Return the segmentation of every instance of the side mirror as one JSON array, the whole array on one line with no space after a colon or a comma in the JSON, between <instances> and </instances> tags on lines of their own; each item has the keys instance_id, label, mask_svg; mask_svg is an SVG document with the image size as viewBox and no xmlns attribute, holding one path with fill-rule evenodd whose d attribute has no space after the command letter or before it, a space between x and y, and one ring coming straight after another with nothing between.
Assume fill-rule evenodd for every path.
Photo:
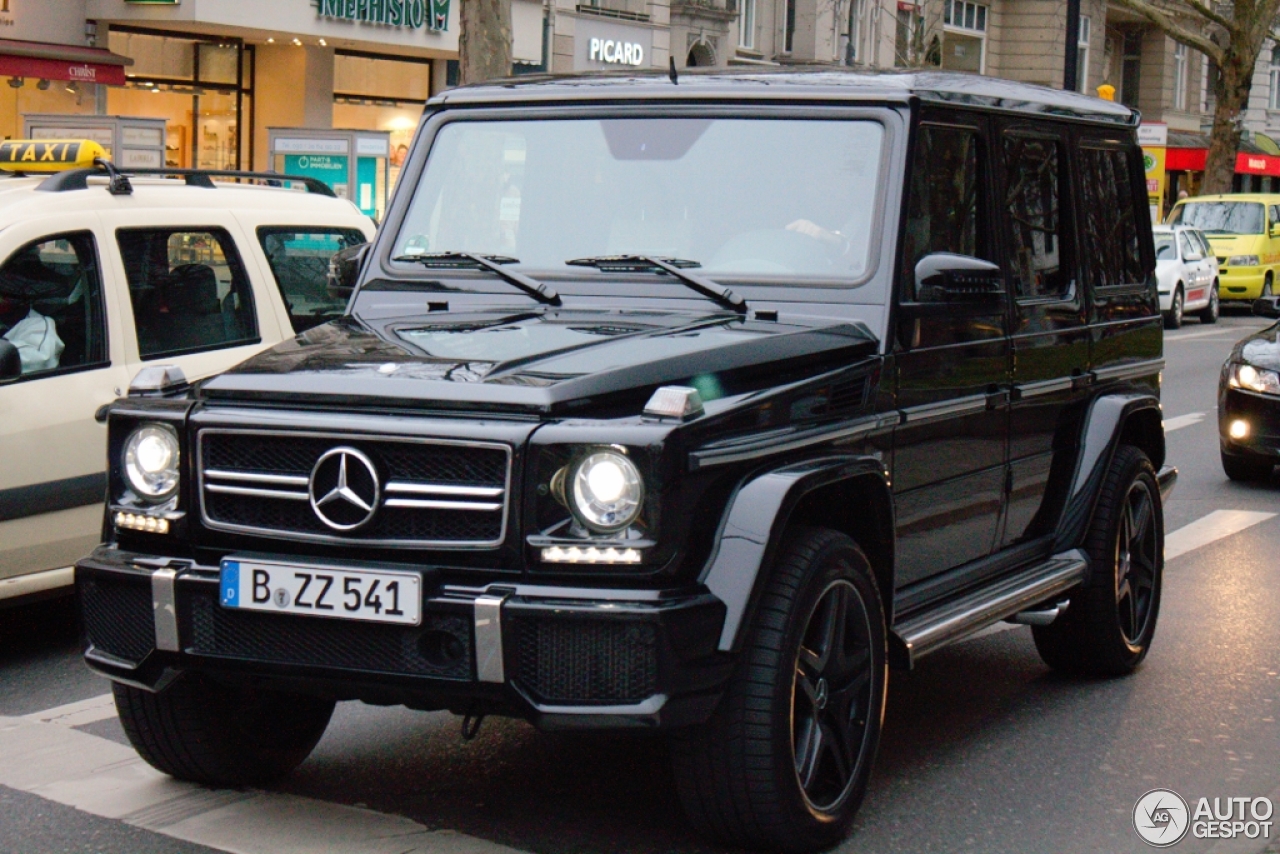
<instances>
[{"instance_id":1,"label":"side mirror","mask_svg":"<svg viewBox=\"0 0 1280 854\"><path fill-rule=\"evenodd\" d=\"M330 297L345 298L352 294L370 244L363 243L340 250L331 257L328 268L327 279L327 289Z\"/></svg>"},{"instance_id":2,"label":"side mirror","mask_svg":"<svg viewBox=\"0 0 1280 854\"><path fill-rule=\"evenodd\" d=\"M0 383L16 379L22 375L22 369L20 355L16 346L8 340L0 338Z\"/></svg>"},{"instance_id":3,"label":"side mirror","mask_svg":"<svg viewBox=\"0 0 1280 854\"><path fill-rule=\"evenodd\" d=\"M932 253L920 259L915 268L916 298L919 302L947 303L992 304L1001 302L1005 293L1003 275L1000 266L984 260L952 253Z\"/></svg>"},{"instance_id":4,"label":"side mirror","mask_svg":"<svg viewBox=\"0 0 1280 854\"><path fill-rule=\"evenodd\" d=\"M1203 260L1204 256L1198 252L1191 252L1186 255L1184 260L1191 262L1199 261Z\"/></svg>"},{"instance_id":5,"label":"side mirror","mask_svg":"<svg viewBox=\"0 0 1280 854\"><path fill-rule=\"evenodd\" d=\"M1272 224L1270 231L1270 236L1274 238L1280 237L1280 222Z\"/></svg>"},{"instance_id":6,"label":"side mirror","mask_svg":"<svg viewBox=\"0 0 1280 854\"><path fill-rule=\"evenodd\" d=\"M1280 319L1280 297L1274 296L1264 296L1254 301L1252 308L1252 313L1257 316L1273 319Z\"/></svg>"}]
</instances>

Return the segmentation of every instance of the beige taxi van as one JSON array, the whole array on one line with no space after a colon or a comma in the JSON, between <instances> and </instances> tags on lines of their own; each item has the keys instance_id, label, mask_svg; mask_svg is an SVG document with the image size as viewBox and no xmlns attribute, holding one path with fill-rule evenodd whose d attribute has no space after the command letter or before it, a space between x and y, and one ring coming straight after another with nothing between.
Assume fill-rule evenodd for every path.
<instances>
[{"instance_id":1,"label":"beige taxi van","mask_svg":"<svg viewBox=\"0 0 1280 854\"><path fill-rule=\"evenodd\" d=\"M189 170L117 170L92 141L0 142L0 327L0 607L70 590L74 563L99 541L105 480L105 406L123 394L141 368L175 364L192 381L223 371L258 351L342 313L346 299L327 292L325 274L332 253L371 239L374 222L318 181L279 181L281 176Z\"/></svg>"}]
</instances>

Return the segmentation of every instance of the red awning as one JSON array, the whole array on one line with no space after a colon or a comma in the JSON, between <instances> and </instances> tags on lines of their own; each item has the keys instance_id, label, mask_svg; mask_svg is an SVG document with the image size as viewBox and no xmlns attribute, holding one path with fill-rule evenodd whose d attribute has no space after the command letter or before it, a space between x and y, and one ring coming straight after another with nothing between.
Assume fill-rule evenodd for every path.
<instances>
[{"instance_id":1,"label":"red awning","mask_svg":"<svg viewBox=\"0 0 1280 854\"><path fill-rule=\"evenodd\" d=\"M1236 167L1236 174L1243 174L1273 176L1280 176L1280 157L1265 154L1240 152L1237 156Z\"/></svg>"},{"instance_id":2,"label":"red awning","mask_svg":"<svg viewBox=\"0 0 1280 854\"><path fill-rule=\"evenodd\" d=\"M1207 148L1167 148L1166 153L1166 171L1205 171L1207 157Z\"/></svg>"},{"instance_id":3,"label":"red awning","mask_svg":"<svg viewBox=\"0 0 1280 854\"><path fill-rule=\"evenodd\" d=\"M0 76L121 85L125 83L124 67L133 63L130 58L115 54L106 49L0 39Z\"/></svg>"}]
</instances>

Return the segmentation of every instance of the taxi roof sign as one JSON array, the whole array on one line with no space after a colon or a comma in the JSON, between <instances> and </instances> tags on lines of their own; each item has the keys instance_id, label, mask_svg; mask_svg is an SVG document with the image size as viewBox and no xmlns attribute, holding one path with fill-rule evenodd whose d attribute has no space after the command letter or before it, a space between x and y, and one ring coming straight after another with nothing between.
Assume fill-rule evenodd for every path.
<instances>
[{"instance_id":1,"label":"taxi roof sign","mask_svg":"<svg viewBox=\"0 0 1280 854\"><path fill-rule=\"evenodd\" d=\"M7 140L0 142L0 170L27 173L49 173L81 168L92 168L98 159L107 159L106 150L99 144L90 140Z\"/></svg>"}]
</instances>

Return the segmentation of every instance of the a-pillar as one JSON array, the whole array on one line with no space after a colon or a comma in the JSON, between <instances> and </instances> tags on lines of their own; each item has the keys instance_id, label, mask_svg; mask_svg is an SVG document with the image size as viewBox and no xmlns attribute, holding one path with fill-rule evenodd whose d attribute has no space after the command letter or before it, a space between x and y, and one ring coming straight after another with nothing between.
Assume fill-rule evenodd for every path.
<instances>
[{"instance_id":1,"label":"a-pillar","mask_svg":"<svg viewBox=\"0 0 1280 854\"><path fill-rule=\"evenodd\" d=\"M264 44L259 44L255 50L253 95L255 99L254 165L258 170L271 168L268 158L268 128L277 127L328 129L333 127L334 85L334 49L330 47Z\"/></svg>"}]
</instances>

